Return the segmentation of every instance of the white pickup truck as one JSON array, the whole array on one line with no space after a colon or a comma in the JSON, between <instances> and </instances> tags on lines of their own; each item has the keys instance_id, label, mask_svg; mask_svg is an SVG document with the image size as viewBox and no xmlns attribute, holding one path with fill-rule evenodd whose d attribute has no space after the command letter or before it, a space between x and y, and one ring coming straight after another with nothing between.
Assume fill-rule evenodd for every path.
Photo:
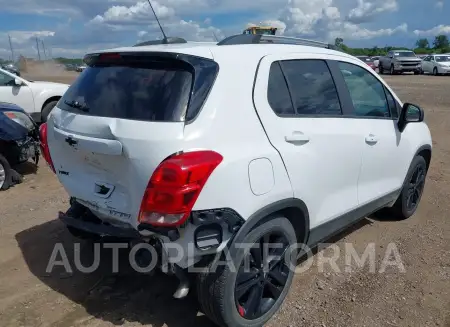
<instances>
[{"instance_id":1,"label":"white pickup truck","mask_svg":"<svg viewBox=\"0 0 450 327\"><path fill-rule=\"evenodd\" d=\"M16 104L26 111L38 123L46 121L48 115L58 101L66 91L70 85L66 84L40 81L35 81L27 80L22 77L17 76L5 70L0 69L0 101Z\"/></svg>"}]
</instances>

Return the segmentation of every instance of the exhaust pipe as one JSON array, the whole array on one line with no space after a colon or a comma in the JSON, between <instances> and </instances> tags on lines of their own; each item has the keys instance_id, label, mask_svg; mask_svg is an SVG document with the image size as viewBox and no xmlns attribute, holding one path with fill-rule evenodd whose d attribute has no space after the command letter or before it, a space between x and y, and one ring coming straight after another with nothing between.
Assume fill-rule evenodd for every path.
<instances>
[{"instance_id":1,"label":"exhaust pipe","mask_svg":"<svg viewBox=\"0 0 450 327\"><path fill-rule=\"evenodd\" d=\"M173 272L178 279L179 281L179 285L177 289L173 295L174 298L179 299L185 298L188 294L189 292L190 284L188 276L186 272L176 264L173 264L172 267Z\"/></svg>"}]
</instances>

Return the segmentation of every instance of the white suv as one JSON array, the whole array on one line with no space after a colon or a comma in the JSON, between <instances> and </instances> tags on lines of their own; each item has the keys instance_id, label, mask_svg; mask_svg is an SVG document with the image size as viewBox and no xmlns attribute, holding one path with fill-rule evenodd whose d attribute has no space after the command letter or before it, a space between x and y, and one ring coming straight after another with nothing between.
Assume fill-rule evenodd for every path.
<instances>
[{"instance_id":1,"label":"white suv","mask_svg":"<svg viewBox=\"0 0 450 327\"><path fill-rule=\"evenodd\" d=\"M236 35L212 45L185 42L120 48L87 55L85 61L88 67L63 96L41 129L44 156L71 197L71 209L59 216L74 234L83 237L94 234L118 236L159 245L160 250L169 257L169 265L182 282L175 296L184 297L188 290L186 271L195 264L207 268L197 275L197 291L202 310L217 324L223 326L261 326L276 312L286 296L294 274L291 264L296 261L298 244L316 245L364 217L380 209L401 219L411 216L418 206L430 162L432 142L422 109L412 104L403 104L386 83L364 63L352 56L333 50L326 44L299 39L261 35ZM222 258L227 264L218 265L212 258Z\"/></svg>"}]
</instances>

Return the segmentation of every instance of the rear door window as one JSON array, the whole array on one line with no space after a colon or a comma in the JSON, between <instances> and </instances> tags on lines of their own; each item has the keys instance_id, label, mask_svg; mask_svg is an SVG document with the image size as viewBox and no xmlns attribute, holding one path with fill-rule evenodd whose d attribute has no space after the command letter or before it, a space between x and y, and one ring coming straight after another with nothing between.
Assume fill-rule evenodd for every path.
<instances>
[{"instance_id":1,"label":"rear door window","mask_svg":"<svg viewBox=\"0 0 450 327\"><path fill-rule=\"evenodd\" d=\"M282 69L286 77L297 115L342 115L342 112L338 95L335 84L326 62L322 60L315 60L306 59L302 60L289 60L280 62Z\"/></svg>"},{"instance_id":2,"label":"rear door window","mask_svg":"<svg viewBox=\"0 0 450 327\"><path fill-rule=\"evenodd\" d=\"M105 117L149 121L160 121L175 122L184 121L189 101L193 80L193 74L187 65L175 60L168 61L146 61L103 65L95 65L86 69L66 92L57 105L60 109L80 114Z\"/></svg>"},{"instance_id":3,"label":"rear door window","mask_svg":"<svg viewBox=\"0 0 450 327\"><path fill-rule=\"evenodd\" d=\"M294 115L294 110L288 88L286 81L280 66L280 62L275 62L271 64L269 76L268 89L268 101L271 107L277 115Z\"/></svg>"}]
</instances>

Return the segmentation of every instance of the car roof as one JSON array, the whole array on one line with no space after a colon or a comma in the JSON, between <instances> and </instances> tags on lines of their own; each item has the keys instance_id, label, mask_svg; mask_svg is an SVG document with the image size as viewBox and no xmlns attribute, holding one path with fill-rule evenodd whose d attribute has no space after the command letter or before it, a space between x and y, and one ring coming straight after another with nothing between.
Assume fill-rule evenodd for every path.
<instances>
[{"instance_id":1,"label":"car roof","mask_svg":"<svg viewBox=\"0 0 450 327\"><path fill-rule=\"evenodd\" d=\"M214 59L214 55L225 54L232 57L242 58L258 60L267 55L290 53L299 53L330 54L337 55L348 58L353 58L353 56L339 51L319 47L303 45L283 44L246 44L224 45L218 45L214 42L186 42L188 43L166 44L150 45L146 46L130 47L124 47L111 49L107 49L90 53L90 54L112 52L172 52L203 57L205 58Z\"/></svg>"}]
</instances>

